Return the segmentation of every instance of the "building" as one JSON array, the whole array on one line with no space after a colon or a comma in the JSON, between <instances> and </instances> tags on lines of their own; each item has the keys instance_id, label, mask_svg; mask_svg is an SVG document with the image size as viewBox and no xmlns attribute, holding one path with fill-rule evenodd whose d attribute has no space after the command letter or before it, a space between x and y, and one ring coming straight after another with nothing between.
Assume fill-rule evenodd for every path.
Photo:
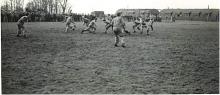
<instances>
[{"instance_id":1,"label":"building","mask_svg":"<svg viewBox=\"0 0 220 95\"><path fill-rule=\"evenodd\" d=\"M99 18L101 18L105 17L104 12L105 11L94 11L90 13L92 14L91 15L95 16Z\"/></svg>"},{"instance_id":2,"label":"building","mask_svg":"<svg viewBox=\"0 0 220 95\"><path fill-rule=\"evenodd\" d=\"M145 19L148 19L152 17L156 19L157 19L159 15L159 11L156 9L120 9L115 12L117 13L118 12L122 12L122 16L127 18L128 19L132 19L137 17L141 17Z\"/></svg>"},{"instance_id":3,"label":"building","mask_svg":"<svg viewBox=\"0 0 220 95\"><path fill-rule=\"evenodd\" d=\"M164 9L160 11L160 16L161 16L163 20L170 20L171 18L175 18L177 20L187 20L202 21L219 21L219 9Z\"/></svg>"}]
</instances>

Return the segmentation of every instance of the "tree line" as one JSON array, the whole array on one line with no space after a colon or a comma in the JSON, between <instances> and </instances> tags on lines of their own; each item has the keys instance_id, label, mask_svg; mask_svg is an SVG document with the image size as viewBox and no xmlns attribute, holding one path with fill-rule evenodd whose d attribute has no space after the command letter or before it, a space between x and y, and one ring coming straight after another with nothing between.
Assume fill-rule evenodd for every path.
<instances>
[{"instance_id":1,"label":"tree line","mask_svg":"<svg viewBox=\"0 0 220 95\"><path fill-rule=\"evenodd\" d=\"M86 14L76 14L72 13L71 7L68 3L69 0L29 0L24 8L24 0L4 0L2 5L1 8L1 21L4 22L13 22L17 21L20 17L26 15L30 15L29 21L62 21L65 17L65 15L70 14L74 15L74 19L77 21L81 21L82 18L83 17L81 16ZM85 15L87 16L89 16L89 15Z\"/></svg>"}]
</instances>

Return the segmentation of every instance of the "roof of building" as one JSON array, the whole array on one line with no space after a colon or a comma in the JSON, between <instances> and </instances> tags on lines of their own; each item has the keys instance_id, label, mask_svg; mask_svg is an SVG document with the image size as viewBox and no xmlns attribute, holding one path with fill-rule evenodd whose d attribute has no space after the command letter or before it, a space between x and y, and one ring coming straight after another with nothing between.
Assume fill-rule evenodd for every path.
<instances>
[{"instance_id":1,"label":"roof of building","mask_svg":"<svg viewBox=\"0 0 220 95\"><path fill-rule=\"evenodd\" d=\"M104 13L104 11L91 11L93 12L100 13Z\"/></svg>"},{"instance_id":2,"label":"roof of building","mask_svg":"<svg viewBox=\"0 0 220 95\"><path fill-rule=\"evenodd\" d=\"M137 12L137 11L141 13L146 13L159 14L159 11L156 9L119 9L115 12L117 13L118 12Z\"/></svg>"}]
</instances>

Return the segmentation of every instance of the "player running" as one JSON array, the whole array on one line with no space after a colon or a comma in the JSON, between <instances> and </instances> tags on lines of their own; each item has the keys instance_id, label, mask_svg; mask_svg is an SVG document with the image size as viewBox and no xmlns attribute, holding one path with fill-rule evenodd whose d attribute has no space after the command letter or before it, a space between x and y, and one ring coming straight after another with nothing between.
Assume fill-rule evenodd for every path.
<instances>
[{"instance_id":1,"label":"player running","mask_svg":"<svg viewBox=\"0 0 220 95\"><path fill-rule=\"evenodd\" d=\"M84 16L82 16L83 23L83 27L85 25L88 27L90 20Z\"/></svg>"},{"instance_id":2,"label":"player running","mask_svg":"<svg viewBox=\"0 0 220 95\"><path fill-rule=\"evenodd\" d=\"M75 24L72 16L68 16L70 17L67 17L66 22L66 27L65 32L68 32L69 30L70 29L75 30L76 26Z\"/></svg>"},{"instance_id":3,"label":"player running","mask_svg":"<svg viewBox=\"0 0 220 95\"><path fill-rule=\"evenodd\" d=\"M139 33L143 34L143 29L148 27L146 25L146 24L143 19L144 18L139 17L141 18L137 18L134 22L133 29L135 34L136 31L135 30L136 28L142 32ZM138 19L139 19L139 20L138 21Z\"/></svg>"},{"instance_id":4,"label":"player running","mask_svg":"<svg viewBox=\"0 0 220 95\"><path fill-rule=\"evenodd\" d=\"M139 31L140 29L140 23L139 18L135 18L134 25L132 26L135 34L136 33L136 29L135 31L136 27Z\"/></svg>"},{"instance_id":5,"label":"player running","mask_svg":"<svg viewBox=\"0 0 220 95\"><path fill-rule=\"evenodd\" d=\"M95 23L97 19L95 18L93 18L92 21L91 21L86 29L82 30L81 34L82 34L86 31L90 31L88 32L93 33L95 34L96 29L97 25Z\"/></svg>"},{"instance_id":6,"label":"player running","mask_svg":"<svg viewBox=\"0 0 220 95\"><path fill-rule=\"evenodd\" d=\"M108 14L107 18L103 20L106 25L105 26L105 32L106 34L108 30L111 26L113 31L113 27L111 23L113 18L112 18L110 14Z\"/></svg>"}]
</instances>

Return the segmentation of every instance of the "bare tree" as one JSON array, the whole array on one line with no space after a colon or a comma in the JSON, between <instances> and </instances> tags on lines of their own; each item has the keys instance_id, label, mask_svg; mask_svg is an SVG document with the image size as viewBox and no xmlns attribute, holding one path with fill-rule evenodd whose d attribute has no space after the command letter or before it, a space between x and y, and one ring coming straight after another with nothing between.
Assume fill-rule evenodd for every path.
<instances>
[{"instance_id":1,"label":"bare tree","mask_svg":"<svg viewBox=\"0 0 220 95\"><path fill-rule=\"evenodd\" d=\"M72 13L71 6L68 8L68 13L71 14Z\"/></svg>"},{"instance_id":2,"label":"bare tree","mask_svg":"<svg viewBox=\"0 0 220 95\"><path fill-rule=\"evenodd\" d=\"M71 6L68 6L68 0L32 0L27 3L27 8L33 10L35 10L39 9L43 11L45 12L43 13L52 13L50 14L55 13L57 14L60 13L64 14L65 12L69 12L67 13L71 12Z\"/></svg>"},{"instance_id":3,"label":"bare tree","mask_svg":"<svg viewBox=\"0 0 220 95\"><path fill-rule=\"evenodd\" d=\"M67 6L67 4L68 0L60 0L59 2L61 6L62 10L62 14L64 14L66 10Z\"/></svg>"},{"instance_id":4,"label":"bare tree","mask_svg":"<svg viewBox=\"0 0 220 95\"><path fill-rule=\"evenodd\" d=\"M15 2L15 6L14 4L15 8L14 10L18 11L20 11L18 12L23 11L24 0L14 0Z\"/></svg>"},{"instance_id":5,"label":"bare tree","mask_svg":"<svg viewBox=\"0 0 220 95\"><path fill-rule=\"evenodd\" d=\"M1 7L1 12L7 12L11 9L8 8L10 7L7 0L6 2L5 0L5 5L4 3Z\"/></svg>"},{"instance_id":6,"label":"bare tree","mask_svg":"<svg viewBox=\"0 0 220 95\"><path fill-rule=\"evenodd\" d=\"M13 0L9 0L10 2L10 10L13 11Z\"/></svg>"},{"instance_id":7,"label":"bare tree","mask_svg":"<svg viewBox=\"0 0 220 95\"><path fill-rule=\"evenodd\" d=\"M20 12L23 8L24 2L24 0L9 0L9 3L10 7L9 5L10 9L11 12L19 10Z\"/></svg>"},{"instance_id":8,"label":"bare tree","mask_svg":"<svg viewBox=\"0 0 220 95\"><path fill-rule=\"evenodd\" d=\"M42 9L42 0L35 0L31 1L33 2L35 7L38 9Z\"/></svg>"},{"instance_id":9,"label":"bare tree","mask_svg":"<svg viewBox=\"0 0 220 95\"><path fill-rule=\"evenodd\" d=\"M48 10L48 6L49 2L48 1L50 0L42 0L42 7L45 12L48 12L47 8Z\"/></svg>"},{"instance_id":10,"label":"bare tree","mask_svg":"<svg viewBox=\"0 0 220 95\"><path fill-rule=\"evenodd\" d=\"M53 9L55 5L54 4L54 0L48 0L49 8L49 13L53 13Z\"/></svg>"},{"instance_id":11,"label":"bare tree","mask_svg":"<svg viewBox=\"0 0 220 95\"><path fill-rule=\"evenodd\" d=\"M57 15L58 11L58 0L53 1L55 2L54 6L55 8L55 12Z\"/></svg>"}]
</instances>

